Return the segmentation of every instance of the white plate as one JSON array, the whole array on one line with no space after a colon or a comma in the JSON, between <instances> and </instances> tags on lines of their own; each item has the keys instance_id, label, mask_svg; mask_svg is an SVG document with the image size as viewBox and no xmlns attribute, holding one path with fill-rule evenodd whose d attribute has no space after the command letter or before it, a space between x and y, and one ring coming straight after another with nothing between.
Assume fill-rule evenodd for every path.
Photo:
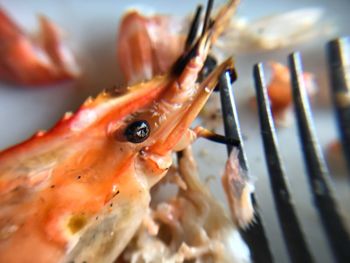
<instances>
[{"instance_id":1,"label":"white plate","mask_svg":"<svg viewBox=\"0 0 350 263\"><path fill-rule=\"evenodd\" d=\"M67 111L74 110L88 95L95 95L100 90L121 82L115 54L117 28L120 17L126 7L135 6L149 7L160 12L179 14L185 14L194 9L199 0L161 1L133 1L98 1L9 1L1 0L0 4L22 25L29 30L37 29L36 14L43 13L59 24L67 33L70 43L77 52L85 74L81 81L76 85L62 85L45 89L19 89L0 83L0 150L21 141L30 136L39 129L48 129ZM242 129L246 139L245 144L250 167L250 174L256 178L257 192L274 253L278 262L287 262L287 256L282 240L273 206L262 147L257 116L246 105L246 99L254 94L251 70L254 63L272 59L285 63L287 54L296 48L302 52L306 70L317 74L317 79L322 92L327 95L313 105L317 131L322 147L336 137L335 124L327 92L327 83L324 48L327 39L320 39L311 43L273 52L268 52L251 55L247 54L243 55L237 54L236 61L240 80L235 84L235 94L237 98ZM278 135L283 157L300 218L309 241L318 262L331 262L330 254L319 226L319 221L312 204L304 174L304 168L295 126L293 125L287 129L279 130ZM239 15L251 18L308 6L317 6L325 8L327 19L332 20L338 29L339 35L350 35L350 18L348 14L350 7L350 2L346 1L278 0L260 1L243 1L239 11ZM199 160L199 168L203 178L213 175L218 179L213 181L211 187L218 198L224 200L219 180L226 157L225 148L199 139L195 147ZM342 210L349 223L350 207L349 184L339 175L336 180L338 197L342 202ZM210 154L206 156L198 154L204 147Z\"/></svg>"}]
</instances>

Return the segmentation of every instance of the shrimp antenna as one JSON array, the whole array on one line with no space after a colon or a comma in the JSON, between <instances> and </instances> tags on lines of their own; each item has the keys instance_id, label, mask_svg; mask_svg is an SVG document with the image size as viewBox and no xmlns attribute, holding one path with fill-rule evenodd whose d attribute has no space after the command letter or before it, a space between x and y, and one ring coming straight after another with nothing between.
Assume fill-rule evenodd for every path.
<instances>
[{"instance_id":1,"label":"shrimp antenna","mask_svg":"<svg viewBox=\"0 0 350 263\"><path fill-rule=\"evenodd\" d=\"M233 146L237 147L240 146L240 140L237 138L227 137L216 133L200 126L199 126L194 129L197 135L197 137L207 139L207 140L222 144L224 144L232 147Z\"/></svg>"},{"instance_id":2,"label":"shrimp antenna","mask_svg":"<svg viewBox=\"0 0 350 263\"><path fill-rule=\"evenodd\" d=\"M196 44L191 48L189 50L185 50L185 52L174 64L172 69L172 73L176 75L180 75L188 61L196 55L199 44L199 41L197 40ZM213 5L214 0L208 0L208 3L205 16L203 30L202 35L202 37L209 26L210 22L210 15Z\"/></svg>"},{"instance_id":3,"label":"shrimp antenna","mask_svg":"<svg viewBox=\"0 0 350 263\"><path fill-rule=\"evenodd\" d=\"M185 46L185 50L188 50L193 44L196 37L197 36L199 27L200 19L202 11L202 5L198 5L196 11L195 15L192 21L189 33L186 40Z\"/></svg>"},{"instance_id":4,"label":"shrimp antenna","mask_svg":"<svg viewBox=\"0 0 350 263\"><path fill-rule=\"evenodd\" d=\"M213 6L214 0L208 0L207 9L206 7L206 12L204 20L203 28L202 33L202 35L204 35L210 23L210 18L211 12L213 8Z\"/></svg>"}]
</instances>

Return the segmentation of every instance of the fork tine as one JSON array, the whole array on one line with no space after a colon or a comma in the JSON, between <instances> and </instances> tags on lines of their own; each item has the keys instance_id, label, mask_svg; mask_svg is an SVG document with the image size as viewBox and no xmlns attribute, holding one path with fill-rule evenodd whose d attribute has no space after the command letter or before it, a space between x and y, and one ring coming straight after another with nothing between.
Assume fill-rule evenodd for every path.
<instances>
[{"instance_id":1,"label":"fork tine","mask_svg":"<svg viewBox=\"0 0 350 263\"><path fill-rule=\"evenodd\" d=\"M320 217L334 255L338 262L347 262L350 258L350 249L349 238L345 227L338 212L337 205L333 199L330 187L328 182L329 178L329 173L324 160L320 147L316 138L310 108L305 89L302 73L302 67L301 58L299 53L293 53L288 57L291 75L293 98L301 145L307 170L308 179L310 184L314 202Z\"/></svg>"},{"instance_id":2,"label":"fork tine","mask_svg":"<svg viewBox=\"0 0 350 263\"><path fill-rule=\"evenodd\" d=\"M198 5L196 10L195 15L192 21L190 28L185 44L185 50L188 50L193 44L196 38L198 31L200 22L200 18L202 11L202 6L200 5Z\"/></svg>"},{"instance_id":3,"label":"fork tine","mask_svg":"<svg viewBox=\"0 0 350 263\"><path fill-rule=\"evenodd\" d=\"M219 83L221 102L225 132L225 136L234 139L239 138L240 142L238 158L242 169L248 170L247 159L244 150L242 136L240 130L235 102L234 100L230 74L229 72L225 72L221 77ZM243 238L249 246L252 255L252 259L254 263L265 262L273 262L273 260L263 225L262 219L260 215L258 206L254 194L252 194L252 199L255 212L255 223L251 225L248 229L241 229L240 231ZM232 147L231 145L227 145L228 154L230 154Z\"/></svg>"},{"instance_id":4,"label":"fork tine","mask_svg":"<svg viewBox=\"0 0 350 263\"><path fill-rule=\"evenodd\" d=\"M288 252L292 262L312 262L314 261L307 246L303 233L301 229L295 212L293 206L293 201L290 194L287 179L285 175L285 170L282 164L280 155L271 112L270 103L268 97L264 78L263 65L260 63L254 66L253 73L257 97L257 101L260 124L264 147L266 161L268 168L270 181L273 192L276 209L279 217L279 221L285 241L287 245Z\"/></svg>"},{"instance_id":5,"label":"fork tine","mask_svg":"<svg viewBox=\"0 0 350 263\"><path fill-rule=\"evenodd\" d=\"M335 108L341 140L342 140L343 149L347 162L348 169L350 177L350 81L350 37L344 37L346 38L336 39L328 43L327 47L330 81L331 79L331 91L333 102Z\"/></svg>"}]
</instances>

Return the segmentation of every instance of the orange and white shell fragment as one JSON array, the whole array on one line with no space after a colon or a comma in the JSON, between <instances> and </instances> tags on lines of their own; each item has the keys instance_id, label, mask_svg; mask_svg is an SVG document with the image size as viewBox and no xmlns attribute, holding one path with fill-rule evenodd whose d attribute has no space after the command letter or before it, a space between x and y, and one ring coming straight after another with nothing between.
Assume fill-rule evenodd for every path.
<instances>
[{"instance_id":1,"label":"orange and white shell fragment","mask_svg":"<svg viewBox=\"0 0 350 263\"><path fill-rule=\"evenodd\" d=\"M72 51L63 43L61 29L46 17L42 16L39 17L40 29L39 38L36 40L32 39L15 24L2 8L0 8L0 80L17 85L35 87L54 84L58 82L66 81L75 79L80 75L80 71Z\"/></svg>"},{"instance_id":2,"label":"orange and white shell fragment","mask_svg":"<svg viewBox=\"0 0 350 263\"><path fill-rule=\"evenodd\" d=\"M181 20L174 17L163 15L145 16L136 11L130 11L124 15L120 25L117 42L117 54L119 63L125 79L125 83L132 84L145 80L148 80L155 76L167 72L184 50L185 35L181 31Z\"/></svg>"}]
</instances>

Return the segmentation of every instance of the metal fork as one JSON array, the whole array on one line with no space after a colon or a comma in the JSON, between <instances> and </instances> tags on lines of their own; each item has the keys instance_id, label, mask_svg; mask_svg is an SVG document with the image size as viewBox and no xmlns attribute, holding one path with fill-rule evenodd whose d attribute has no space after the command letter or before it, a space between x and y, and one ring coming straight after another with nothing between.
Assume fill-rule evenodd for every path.
<instances>
[{"instance_id":1,"label":"metal fork","mask_svg":"<svg viewBox=\"0 0 350 263\"><path fill-rule=\"evenodd\" d=\"M329 68L332 92L331 92L335 109L340 135L342 142L342 146L347 162L348 171L349 171L348 175L350 176L350 39L348 36L343 38L334 40L329 42L327 48Z\"/></svg>"},{"instance_id":2,"label":"metal fork","mask_svg":"<svg viewBox=\"0 0 350 263\"><path fill-rule=\"evenodd\" d=\"M302 68L301 57L299 53L293 53L288 57L293 93L293 99L301 146L304 158L310 190L324 230L336 262L350 262L350 246L349 237L344 224L338 212L337 205L334 200L329 182L329 173L314 131L312 116L302 77ZM305 240L305 236L295 212L279 150L264 78L263 65L260 63L254 66L253 73L257 96L258 108L261 131L269 177L279 222L291 262L314 262L314 258ZM273 262L272 254L265 234L263 221L259 213L259 208L255 197L254 202L257 213L257 221L252 227L246 230L242 229L241 233L251 249L253 262ZM222 77L220 84L221 104L224 118L225 136L232 138L238 138L242 141L230 77L227 72ZM344 45L349 42L342 40L335 40L328 45L329 51L330 70L333 84L338 86L332 89L333 93L344 87L343 82L347 81L347 92L349 92L349 74L345 76L344 66L349 60L344 59L344 50L348 50ZM337 109L339 122L349 118L350 100L348 105L338 107L339 98L335 104ZM248 169L243 143L241 142L239 160L243 169ZM344 124L340 124L343 141L349 142L349 133L343 132ZM350 122L348 121L345 129L349 130ZM230 145L227 152L231 151ZM349 150L344 142L346 150Z\"/></svg>"}]
</instances>

